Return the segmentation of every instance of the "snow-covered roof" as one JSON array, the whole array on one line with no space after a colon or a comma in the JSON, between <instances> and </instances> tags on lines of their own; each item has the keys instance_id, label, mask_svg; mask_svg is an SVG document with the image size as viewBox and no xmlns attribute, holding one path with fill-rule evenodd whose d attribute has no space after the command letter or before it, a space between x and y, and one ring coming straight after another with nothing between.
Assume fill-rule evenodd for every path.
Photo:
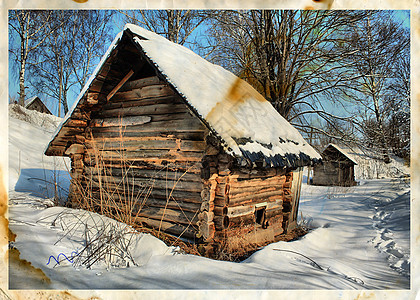
<instances>
[{"instance_id":1,"label":"snow-covered roof","mask_svg":"<svg viewBox=\"0 0 420 300\"><path fill-rule=\"evenodd\" d=\"M197 115L221 140L226 152L238 158L246 158L252 161L263 159L270 166L286 166L293 167L306 165L321 158L319 154L306 142L296 128L283 118L266 99L247 83L230 72L219 66L207 61L187 48L169 41L163 37L132 24L127 24L124 29L114 40L78 99L64 119L63 124L69 118L98 72L120 40L125 31L132 32L134 41L144 54L154 65L183 98L189 106Z\"/></svg>"},{"instance_id":2,"label":"snow-covered roof","mask_svg":"<svg viewBox=\"0 0 420 300\"><path fill-rule=\"evenodd\" d=\"M337 145L332 143L331 143L325 148L324 152L327 148L332 147L336 149L336 150L340 152L347 158L356 165L357 165L357 164L356 160L352 158L352 157L348 152Z\"/></svg>"},{"instance_id":3,"label":"snow-covered roof","mask_svg":"<svg viewBox=\"0 0 420 300\"><path fill-rule=\"evenodd\" d=\"M34 96L34 97L27 99L24 101L24 107L26 108L34 101L38 98L38 96Z\"/></svg>"}]
</instances>

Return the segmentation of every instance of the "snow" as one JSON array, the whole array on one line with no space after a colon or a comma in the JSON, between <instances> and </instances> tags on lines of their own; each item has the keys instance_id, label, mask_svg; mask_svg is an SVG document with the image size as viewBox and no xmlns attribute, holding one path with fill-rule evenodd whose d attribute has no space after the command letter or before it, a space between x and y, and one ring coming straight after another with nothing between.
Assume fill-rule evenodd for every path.
<instances>
[{"instance_id":1,"label":"snow","mask_svg":"<svg viewBox=\"0 0 420 300\"><path fill-rule=\"evenodd\" d=\"M42 175L44 170L66 172L62 161L43 156L43 149L54 126L43 127L17 119L12 115L9 121L10 172L13 176L10 186L10 228L17 236L11 246L19 250L21 259L27 260L36 268L40 268L50 280L41 288L56 289L179 289L234 290L245 289L251 291L241 295L246 298L255 295L252 290L338 289L343 290L360 289L403 289L408 291L410 287L410 242L409 203L410 187L402 178L393 178L361 181L360 185L352 187L324 187L303 185L300 205L301 223L312 229L308 234L296 241L273 243L261 249L241 263L217 261L197 256L181 254L179 249L164 243L151 235L135 232L125 225L97 214L86 211L54 206L52 194L47 194L48 182L27 179ZM118 233L127 246L125 254L116 260L100 260L89 268L73 254L82 252L88 241L99 241L98 237L112 231ZM9 276L11 289L40 289L39 282L27 274L25 270L11 265ZM119 253L117 249L112 249L113 253ZM61 260L59 265L55 259Z\"/></svg>"},{"instance_id":2,"label":"snow","mask_svg":"<svg viewBox=\"0 0 420 300\"><path fill-rule=\"evenodd\" d=\"M350 148L346 148L342 149L348 157L357 163L354 168L355 168L355 179L374 179L385 178L402 177L409 176L410 172L410 169L404 159L397 157L393 154L389 154L391 159L390 163L385 163L383 159L375 153L371 151L367 150L362 150L356 147Z\"/></svg>"},{"instance_id":3,"label":"snow","mask_svg":"<svg viewBox=\"0 0 420 300\"><path fill-rule=\"evenodd\" d=\"M34 100L38 98L39 97L35 96L34 97L27 99L24 101L24 107L27 108Z\"/></svg>"},{"instance_id":4,"label":"snow","mask_svg":"<svg viewBox=\"0 0 420 300\"><path fill-rule=\"evenodd\" d=\"M325 148L325 149L329 147L330 147L330 146L335 148L345 156L356 165L357 165L357 161L350 155L346 152L348 151L342 149L342 148L335 144L331 143Z\"/></svg>"},{"instance_id":5,"label":"snow","mask_svg":"<svg viewBox=\"0 0 420 300\"><path fill-rule=\"evenodd\" d=\"M226 143L228 152L237 156L242 157L241 149L253 153L261 152L268 157L273 157L277 154L284 155L288 153L297 155L301 152L306 154L313 158L320 158L319 154L306 142L297 130L292 126L276 111L272 105L247 83L222 67L212 64L190 50L180 45L171 42L156 34L129 23L126 28L143 38L135 37L134 39L142 48L150 59L166 78L191 105L197 112L221 137ZM235 140L246 138L252 141L242 145ZM200 82L200 88L197 88L197 82Z\"/></svg>"},{"instance_id":6,"label":"snow","mask_svg":"<svg viewBox=\"0 0 420 300\"><path fill-rule=\"evenodd\" d=\"M13 190L27 192L42 197L53 197L55 188L54 182L58 182L58 192L59 196L66 197L65 192L68 188L70 178L67 169L70 168L70 160L68 159L53 157L47 157L39 149L44 147L48 143L50 134L55 130L61 119L51 115L41 113L33 110L29 110L17 105L9 105L9 132L14 133L9 135L9 190Z\"/></svg>"},{"instance_id":7,"label":"snow","mask_svg":"<svg viewBox=\"0 0 420 300\"><path fill-rule=\"evenodd\" d=\"M158 35L135 25L127 24L124 29L135 33L134 41L138 43L148 57L198 114L221 138L228 153L242 158L244 150L251 153L262 153L269 158L273 158L278 155L294 154L297 158L302 153L313 159L320 159L320 155L305 141L298 131L279 114L269 102L247 83L222 67L212 64L190 50L180 45L173 43ZM99 70L119 41L122 35L122 31L116 37L77 99L62 123L54 134L53 139L57 136L62 125L67 121ZM237 141L242 139L250 140L244 145ZM277 166L276 159L270 159L270 163ZM200 88L196 86L200 81Z\"/></svg>"}]
</instances>

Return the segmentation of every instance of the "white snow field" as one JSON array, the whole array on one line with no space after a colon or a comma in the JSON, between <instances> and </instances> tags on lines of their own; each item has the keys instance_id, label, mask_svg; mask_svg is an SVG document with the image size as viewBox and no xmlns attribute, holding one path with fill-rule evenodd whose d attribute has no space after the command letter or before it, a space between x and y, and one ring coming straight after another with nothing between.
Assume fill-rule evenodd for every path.
<instances>
[{"instance_id":1,"label":"white snow field","mask_svg":"<svg viewBox=\"0 0 420 300\"><path fill-rule=\"evenodd\" d=\"M17 118L12 112L9 119L9 151L10 155L9 210L10 229L17 235L10 247L18 250L21 259L42 270L42 280L32 273L27 275L25 268L17 268L11 263L9 273L9 289L131 289L178 289L261 290L330 289L348 290L355 289L406 290L410 288L410 186L402 179L380 179L364 180L357 186L347 188L310 186L303 184L300 204L301 222L311 228L310 232L297 241L273 243L261 249L244 261L239 263L213 260L197 256L181 254L178 248L165 245L162 241L150 235L136 233L125 225L93 213L53 205L54 190L58 190L65 196L64 190L68 188L67 161L44 156L43 151L58 123L34 124ZM101 235L112 234L128 250L123 254L117 249L106 248L114 254L120 254L120 258L92 261L83 249L87 242L98 242ZM60 179L59 189L50 184L55 177ZM33 117L34 112L25 111ZM74 257L77 252L80 256Z\"/></svg>"}]
</instances>

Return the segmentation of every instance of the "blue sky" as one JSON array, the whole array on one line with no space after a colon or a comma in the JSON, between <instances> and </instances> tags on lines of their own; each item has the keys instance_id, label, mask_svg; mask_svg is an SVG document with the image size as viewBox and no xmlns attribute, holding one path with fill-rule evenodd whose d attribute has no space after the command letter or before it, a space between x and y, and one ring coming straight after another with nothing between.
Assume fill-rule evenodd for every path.
<instances>
[{"instance_id":1,"label":"blue sky","mask_svg":"<svg viewBox=\"0 0 420 300\"><path fill-rule=\"evenodd\" d=\"M18 71L12 69L12 58L10 55L9 60L9 80L8 84L9 92L9 97L18 97L17 93L19 89L18 80ZM401 20L402 24L408 28L410 27L410 11L406 10L395 11L397 18ZM123 28L123 24L121 20L121 14L117 13L114 17L113 23L114 23L112 35L114 36ZM70 108L77 97L80 91L77 87L70 90L68 97L68 105ZM52 101L48 99L42 99L53 113L57 115L57 105L56 101ZM26 91L26 99L36 95L29 87ZM95 65L99 62L99 58L98 60L92 65ZM11 42L9 39L9 43Z\"/></svg>"}]
</instances>

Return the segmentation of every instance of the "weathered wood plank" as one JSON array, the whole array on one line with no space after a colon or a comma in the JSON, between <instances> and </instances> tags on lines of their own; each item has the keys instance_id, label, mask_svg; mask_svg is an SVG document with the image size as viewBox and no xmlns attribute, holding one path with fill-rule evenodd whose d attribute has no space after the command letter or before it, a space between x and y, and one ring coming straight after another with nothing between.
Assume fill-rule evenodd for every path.
<instances>
[{"instance_id":1,"label":"weathered wood plank","mask_svg":"<svg viewBox=\"0 0 420 300\"><path fill-rule=\"evenodd\" d=\"M245 214L238 216L226 216L224 220L225 220L224 225L225 228L239 227L242 226L255 223L255 216L253 212Z\"/></svg>"},{"instance_id":2,"label":"weathered wood plank","mask_svg":"<svg viewBox=\"0 0 420 300\"><path fill-rule=\"evenodd\" d=\"M81 144L72 144L65 152L66 156L67 155L79 154L84 153L85 149L85 146Z\"/></svg>"},{"instance_id":3,"label":"weathered wood plank","mask_svg":"<svg viewBox=\"0 0 420 300\"><path fill-rule=\"evenodd\" d=\"M111 141L107 140L103 141L100 140L96 141L89 140L85 142L87 148L92 149L108 150L131 151L136 151L144 149L163 149L179 151L203 152L205 148L205 143L202 141L194 141L182 140L171 138L150 139L136 140L127 140L124 138L122 138L118 141Z\"/></svg>"},{"instance_id":4,"label":"weathered wood plank","mask_svg":"<svg viewBox=\"0 0 420 300\"><path fill-rule=\"evenodd\" d=\"M192 225L197 225L198 219L197 214L191 212L185 211L173 210L168 208L150 207L141 206L135 205L133 208L133 214L142 217L146 217L152 219L158 220L162 220L168 222L172 222L177 224Z\"/></svg>"},{"instance_id":5,"label":"weathered wood plank","mask_svg":"<svg viewBox=\"0 0 420 300\"><path fill-rule=\"evenodd\" d=\"M129 132L159 132L163 133L170 132L205 132L205 127L199 119L189 119L187 120L175 120L150 122L145 124L140 125L128 126L124 127L124 136ZM120 132L120 127L87 127L93 132Z\"/></svg>"},{"instance_id":6,"label":"weathered wood plank","mask_svg":"<svg viewBox=\"0 0 420 300\"><path fill-rule=\"evenodd\" d=\"M71 119L70 118L66 124L66 126L71 127L86 127L87 125L87 121L85 120Z\"/></svg>"},{"instance_id":7,"label":"weathered wood plank","mask_svg":"<svg viewBox=\"0 0 420 300\"><path fill-rule=\"evenodd\" d=\"M192 226L186 226L169 222L162 221L158 220L150 219L144 217L140 217L135 220L138 222L144 223L149 226L156 229L156 230L160 229L160 231L173 235L177 237L180 237L192 240L194 240L196 236L196 229Z\"/></svg>"},{"instance_id":8,"label":"weathered wood plank","mask_svg":"<svg viewBox=\"0 0 420 300\"><path fill-rule=\"evenodd\" d=\"M237 198L229 198L229 206L243 205L244 204L257 203L275 201L278 199L282 199L283 195L281 191L270 191L272 192L268 192L255 195L248 195L243 197Z\"/></svg>"},{"instance_id":9,"label":"weathered wood plank","mask_svg":"<svg viewBox=\"0 0 420 300\"><path fill-rule=\"evenodd\" d=\"M184 104L168 103L170 104L157 104L127 107L117 108L106 110L102 110L98 112L98 116L103 118L108 117L144 116L157 115L173 114L186 112L186 108Z\"/></svg>"},{"instance_id":10,"label":"weathered wood plank","mask_svg":"<svg viewBox=\"0 0 420 300\"><path fill-rule=\"evenodd\" d=\"M107 110L123 108L142 106L152 105L163 104L184 104L184 103L179 97L175 96L165 96L163 97L157 97L138 100L122 101L117 102L113 102L112 99L110 101L103 105L103 110ZM187 107L185 111L188 111Z\"/></svg>"},{"instance_id":11,"label":"weathered wood plank","mask_svg":"<svg viewBox=\"0 0 420 300\"><path fill-rule=\"evenodd\" d=\"M191 212L195 214L196 213L200 210L200 204L196 203L191 203L183 201L177 201L162 199L157 199L149 197L145 201L145 205L151 207L157 207L162 208L166 207L173 210L184 211Z\"/></svg>"},{"instance_id":12,"label":"weathered wood plank","mask_svg":"<svg viewBox=\"0 0 420 300\"><path fill-rule=\"evenodd\" d=\"M190 203L196 203L201 205L202 201L201 202L200 194L195 192L189 192L174 190L173 191L166 189L158 189L155 187L148 186L144 187L140 187L136 186L129 191L125 188L121 186L115 186L108 189L103 189L102 192L109 195L116 194L123 196L125 195L129 196L134 194L135 198L145 200L150 198L153 199L164 199L165 201L169 198L171 200L178 201L182 201ZM92 181L88 181L88 184L85 180L82 185L86 191L92 191L93 195L98 195L99 191L98 184L92 184Z\"/></svg>"},{"instance_id":13,"label":"weathered wood plank","mask_svg":"<svg viewBox=\"0 0 420 300\"><path fill-rule=\"evenodd\" d=\"M188 140L202 140L205 134L204 130L192 131L190 132L186 131L182 132L174 131L174 128L167 128L161 130L157 128L153 131L145 131L147 132L139 131L133 131L127 130L127 127L122 130L120 128L112 127L107 128L113 128L113 130L108 130L102 131L101 129L93 128L87 129L91 131L95 138L118 138L122 136L127 138L160 137L166 138L170 137Z\"/></svg>"},{"instance_id":14,"label":"weathered wood plank","mask_svg":"<svg viewBox=\"0 0 420 300\"><path fill-rule=\"evenodd\" d=\"M90 122L89 126L94 127L103 127L114 126L123 127L128 126L141 125L147 123L151 121L151 117L149 116L126 116L122 117L112 118L98 119L94 119Z\"/></svg>"},{"instance_id":15,"label":"weathered wood plank","mask_svg":"<svg viewBox=\"0 0 420 300\"><path fill-rule=\"evenodd\" d=\"M141 149L137 151L122 151L114 150L116 151L106 150L102 151L97 149L86 149L86 159L89 160L94 161L97 159L109 161L114 160L118 161L118 160L127 162L129 160L143 160L147 161L147 159L155 160L158 159L171 161L186 162L197 162L201 161L202 157L202 152L186 151L167 150L155 149Z\"/></svg>"},{"instance_id":16,"label":"weathered wood plank","mask_svg":"<svg viewBox=\"0 0 420 300\"><path fill-rule=\"evenodd\" d=\"M131 69L124 77L106 97L107 101L109 101L117 92L131 77L134 73L133 69L132 71Z\"/></svg>"},{"instance_id":17,"label":"weathered wood plank","mask_svg":"<svg viewBox=\"0 0 420 300\"><path fill-rule=\"evenodd\" d=\"M164 179L185 181L198 182L202 183L202 180L198 174L184 171L177 170L173 171L166 168L158 169L145 169L135 168L131 166L103 166L100 170L96 167L91 167L87 166L85 169L86 174L92 174L97 175L100 171L102 175L110 175L120 177L127 174L130 178L134 176L135 177L145 178L152 179Z\"/></svg>"},{"instance_id":18,"label":"weathered wood plank","mask_svg":"<svg viewBox=\"0 0 420 300\"><path fill-rule=\"evenodd\" d=\"M171 87L165 84L155 85L145 86L141 88L134 89L127 91L123 92L119 92L114 95L113 100L115 102L120 101L124 101L144 99L149 98L166 96L175 95L175 94Z\"/></svg>"},{"instance_id":19,"label":"weathered wood plank","mask_svg":"<svg viewBox=\"0 0 420 300\"><path fill-rule=\"evenodd\" d=\"M122 187L131 188L135 186L142 187L150 187L154 189L167 190L169 195L171 191L177 190L178 191L194 192L199 193L201 192L203 184L199 182L182 181L165 179L148 178L130 177L122 177L90 174L86 174L86 178L91 180L94 185L100 181L101 181L102 185L107 185L111 191L112 190L118 187Z\"/></svg>"},{"instance_id":20,"label":"weathered wood plank","mask_svg":"<svg viewBox=\"0 0 420 300\"><path fill-rule=\"evenodd\" d=\"M131 91L129 90L138 89L147 86L160 84L164 83L156 76L152 76L152 77L143 78L135 80L128 81L121 87L120 92Z\"/></svg>"},{"instance_id":21,"label":"weathered wood plank","mask_svg":"<svg viewBox=\"0 0 420 300\"><path fill-rule=\"evenodd\" d=\"M174 172L178 171L199 174L201 173L201 162L189 161L167 160L156 158L151 158L147 159L132 159L130 162L130 167L133 168L156 170L156 169L160 170L165 168L169 170ZM119 159L111 159L101 158L101 166L105 168L116 167L122 167L126 166L126 162ZM95 157L84 157L84 163L88 166L96 167L96 163Z\"/></svg>"}]
</instances>

